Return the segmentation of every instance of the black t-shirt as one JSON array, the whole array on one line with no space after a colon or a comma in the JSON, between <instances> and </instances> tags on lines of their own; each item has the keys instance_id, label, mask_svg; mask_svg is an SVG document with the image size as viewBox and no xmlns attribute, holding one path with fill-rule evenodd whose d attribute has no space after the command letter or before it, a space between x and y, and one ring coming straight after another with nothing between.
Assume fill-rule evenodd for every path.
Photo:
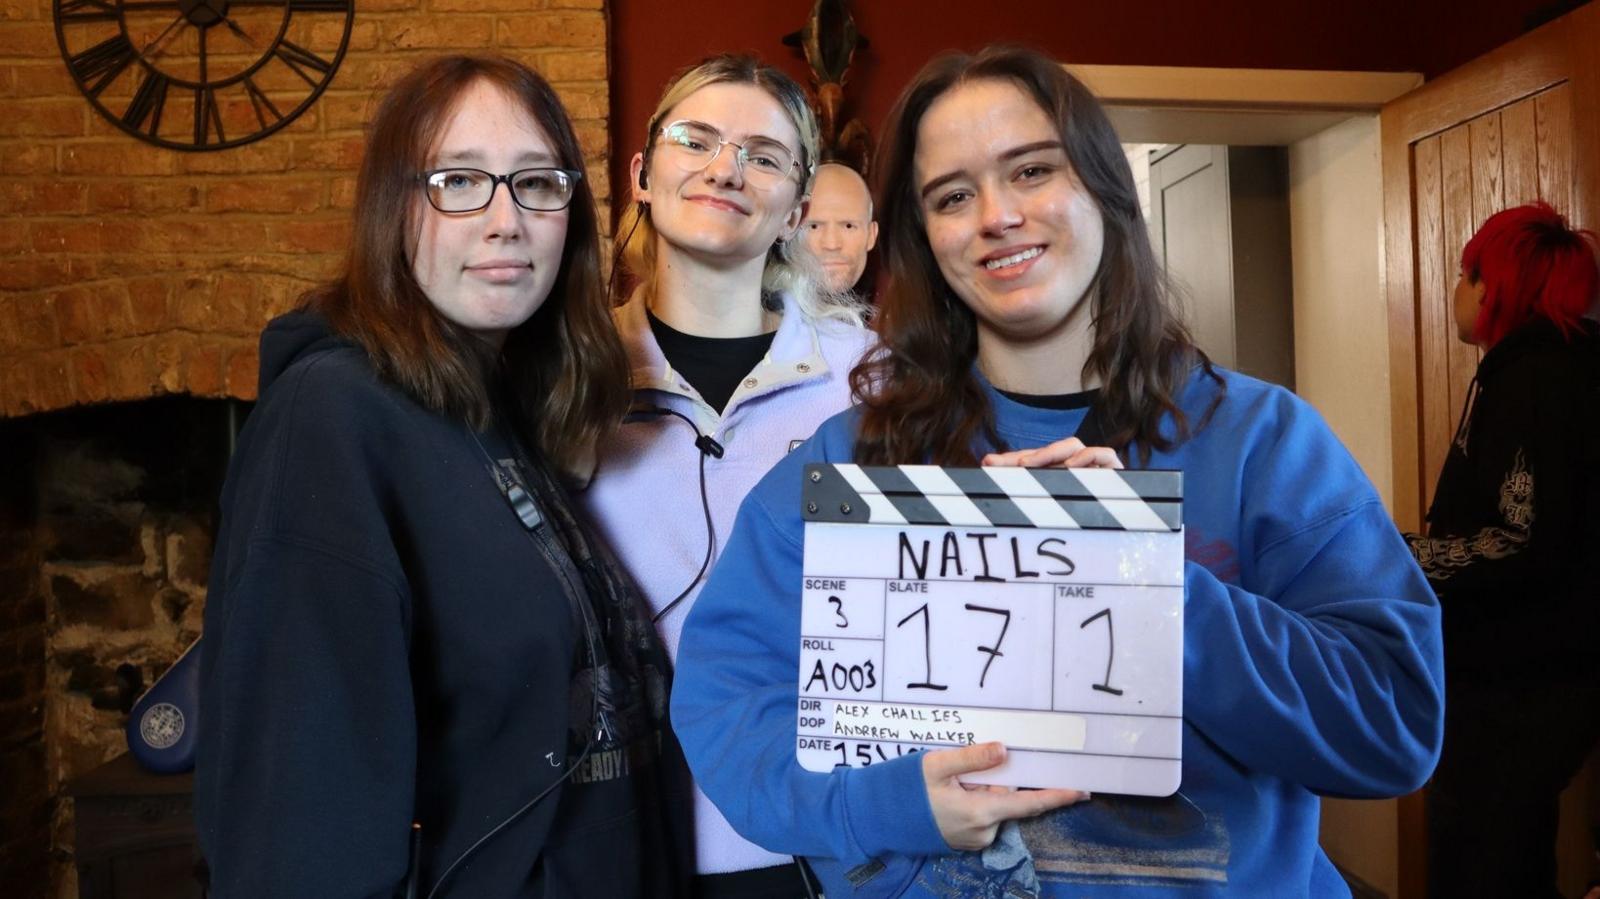
<instances>
[{"instance_id":1,"label":"black t-shirt","mask_svg":"<svg viewBox=\"0 0 1600 899\"><path fill-rule=\"evenodd\" d=\"M678 331L665 324L652 313L647 313L650 327L669 364L693 386L707 403L720 412L724 409L738 385L769 351L776 332L747 337L725 338L695 336Z\"/></svg>"},{"instance_id":2,"label":"black t-shirt","mask_svg":"<svg viewBox=\"0 0 1600 899\"><path fill-rule=\"evenodd\" d=\"M1086 391L1065 394L1041 395L1018 393L995 388L1001 395L1015 402L1035 408L1054 410L1068 410L1089 407L1097 397L1099 392L1098 388Z\"/></svg>"},{"instance_id":3,"label":"black t-shirt","mask_svg":"<svg viewBox=\"0 0 1600 899\"><path fill-rule=\"evenodd\" d=\"M1051 410L1067 410L1087 408L1088 412L1074 435L1061 435L1078 437L1087 447L1105 444L1104 426L1094 406L1100 392L1098 388L1085 391L1064 394L1042 395L1019 393L996 389L1001 395L1015 402L1035 408Z\"/></svg>"}]
</instances>

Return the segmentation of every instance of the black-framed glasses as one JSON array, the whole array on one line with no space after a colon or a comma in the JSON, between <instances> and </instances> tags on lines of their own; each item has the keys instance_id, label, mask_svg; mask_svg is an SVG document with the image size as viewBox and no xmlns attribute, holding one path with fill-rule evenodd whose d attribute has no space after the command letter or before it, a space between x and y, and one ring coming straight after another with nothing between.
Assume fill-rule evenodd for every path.
<instances>
[{"instance_id":1,"label":"black-framed glasses","mask_svg":"<svg viewBox=\"0 0 1600 899\"><path fill-rule=\"evenodd\" d=\"M430 204L439 211L449 213L465 213L479 211L488 207L499 184L506 184L514 203L521 208L531 211L556 211L566 208L572 200L582 171L554 168L529 168L501 175L473 168L446 168L422 173L420 177Z\"/></svg>"},{"instance_id":2,"label":"black-framed glasses","mask_svg":"<svg viewBox=\"0 0 1600 899\"><path fill-rule=\"evenodd\" d=\"M755 186L770 188L787 178L799 165L794 153L780 141L764 137L753 137L742 143L726 140L714 126L692 120L678 120L663 126L659 131L668 154L680 168L687 172L699 172L710 166L726 145L736 147L736 161L744 177Z\"/></svg>"}]
</instances>

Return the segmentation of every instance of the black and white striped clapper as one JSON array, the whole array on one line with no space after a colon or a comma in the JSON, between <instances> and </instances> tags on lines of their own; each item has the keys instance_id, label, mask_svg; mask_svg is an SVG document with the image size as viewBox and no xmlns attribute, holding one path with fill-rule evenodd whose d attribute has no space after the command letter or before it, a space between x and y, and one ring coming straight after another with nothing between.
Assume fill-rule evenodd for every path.
<instances>
[{"instance_id":1,"label":"black and white striped clapper","mask_svg":"<svg viewBox=\"0 0 1600 899\"><path fill-rule=\"evenodd\" d=\"M796 759L804 770L826 772L841 764L859 768L917 751L997 740L1009 747L1006 764L962 779L1007 786L1069 787L1102 793L1165 796L1176 790L1182 778L1185 565L1181 472L813 464L804 469L801 498L804 527L797 678Z\"/></svg>"},{"instance_id":2,"label":"black and white striped clapper","mask_svg":"<svg viewBox=\"0 0 1600 899\"><path fill-rule=\"evenodd\" d=\"M1010 467L956 468L928 465L871 466L814 463L806 466L802 495L803 519L809 522L1154 531L1179 531L1182 526L1182 472L1173 470L1033 469Z\"/></svg>"}]
</instances>

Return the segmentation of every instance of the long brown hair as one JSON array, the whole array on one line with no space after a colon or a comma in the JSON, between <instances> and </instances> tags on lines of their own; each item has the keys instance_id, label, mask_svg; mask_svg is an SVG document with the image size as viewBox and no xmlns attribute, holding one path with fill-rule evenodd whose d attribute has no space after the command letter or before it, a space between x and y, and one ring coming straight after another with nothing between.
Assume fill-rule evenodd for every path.
<instances>
[{"instance_id":1,"label":"long brown hair","mask_svg":"<svg viewBox=\"0 0 1600 899\"><path fill-rule=\"evenodd\" d=\"M548 297L530 319L509 332L497 358L490 346L438 312L414 277L411 261L417 239L418 181L463 92L479 81L494 85L519 104L550 139L562 168L583 170L583 154L565 109L545 79L518 62L498 57L448 56L425 62L390 88L372 119L356 188L351 244L340 276L307 296L305 305L322 313L335 331L363 346L381 377L401 388L426 408L481 430L496 418L497 398L515 427L556 464L571 468L620 421L629 404L626 357L610 318L601 278L596 208L587 180L579 177L570 207L561 267Z\"/></svg>"},{"instance_id":2,"label":"long brown hair","mask_svg":"<svg viewBox=\"0 0 1600 899\"><path fill-rule=\"evenodd\" d=\"M1196 363L1221 383L1173 310L1171 290L1151 248L1126 154L1098 99L1058 63L1035 51L992 46L975 55L945 54L929 62L903 91L891 113L877 161L885 283L874 324L882 346L851 373L852 388L864 407L856 447L856 461L874 465L929 461L939 464L975 465L974 440L980 436L1001 447L988 398L973 370L977 355L977 319L942 276L927 240L915 176L916 136L923 116L936 99L967 82L988 79L1009 81L1031 96L1056 124L1073 170L1096 204L1105 224L1102 259L1091 288L1094 341L1083 370L1103 383L1096 406L1108 444L1123 452L1136 444L1143 464L1154 449L1166 450L1190 436L1190 423L1176 400ZM1162 432L1161 421L1170 414L1175 422L1173 434Z\"/></svg>"}]
</instances>

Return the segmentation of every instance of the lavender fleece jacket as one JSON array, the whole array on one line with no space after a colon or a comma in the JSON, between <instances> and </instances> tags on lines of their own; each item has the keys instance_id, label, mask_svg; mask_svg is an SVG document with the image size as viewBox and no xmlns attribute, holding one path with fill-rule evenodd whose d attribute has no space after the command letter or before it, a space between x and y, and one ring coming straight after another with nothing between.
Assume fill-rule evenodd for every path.
<instances>
[{"instance_id":1,"label":"lavender fleece jacket","mask_svg":"<svg viewBox=\"0 0 1600 899\"><path fill-rule=\"evenodd\" d=\"M670 408L685 415L725 449L721 458L705 458L705 496L710 508L714 537L713 566L721 555L742 500L767 471L827 419L850 405L849 372L873 341L867 329L835 321L808 319L788 302L768 354L743 380L720 415L668 364L650 329L642 296L638 293L613 315L629 355L636 406ZM594 525L636 581L655 615L688 586L706 557L707 537L698 470L701 454L688 423L672 415L634 415L610 441L599 448L596 469L582 499ZM753 869L788 863L790 856L769 852L740 837L697 787L694 808L698 873L710 874ZM699 583L657 625L669 652L675 654L683 621L701 588Z\"/></svg>"}]
</instances>

